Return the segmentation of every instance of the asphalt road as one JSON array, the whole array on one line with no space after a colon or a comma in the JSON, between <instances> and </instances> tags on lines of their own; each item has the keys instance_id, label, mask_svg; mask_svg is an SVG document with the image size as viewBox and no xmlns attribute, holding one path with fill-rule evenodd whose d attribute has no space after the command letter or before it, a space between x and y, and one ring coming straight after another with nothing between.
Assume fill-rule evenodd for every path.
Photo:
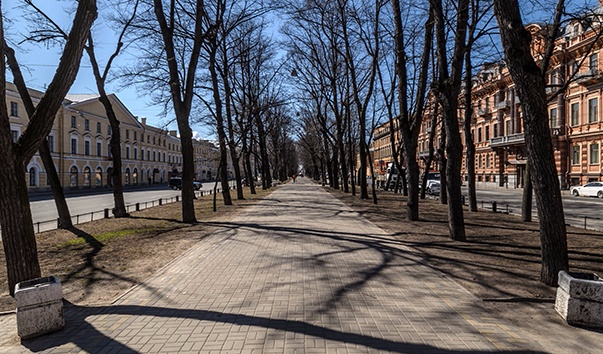
<instances>
[{"instance_id":1,"label":"asphalt road","mask_svg":"<svg viewBox=\"0 0 603 354\"><path fill-rule=\"evenodd\" d=\"M77 223L104 218L104 208L110 210L114 207L112 190L104 190L103 192L79 191L75 193L67 193L66 198L74 223ZM126 204L130 209L128 210L134 210L136 203L139 203L141 209L159 204L160 198L165 203L175 201L175 197L180 195L182 191L169 189L167 185L155 185L148 187L141 187L124 191L124 196ZM52 195L45 193L46 194L30 195L30 202L33 220L36 231L42 231L56 228L56 220L58 216ZM203 183L202 191L207 192L213 189L214 183Z\"/></svg>"},{"instance_id":2,"label":"asphalt road","mask_svg":"<svg viewBox=\"0 0 603 354\"><path fill-rule=\"evenodd\" d=\"M603 230L603 199L591 197L574 197L570 196L568 191L562 191L562 199L564 208L566 223L573 226L584 228L586 223L586 228L589 229ZM523 189L477 189L478 208L482 208L487 210L491 210L493 201L496 201L498 211L507 212L514 214L521 214L521 202ZM537 220L537 214L535 201L533 201L533 219ZM466 188L463 192L466 194Z\"/></svg>"}]
</instances>

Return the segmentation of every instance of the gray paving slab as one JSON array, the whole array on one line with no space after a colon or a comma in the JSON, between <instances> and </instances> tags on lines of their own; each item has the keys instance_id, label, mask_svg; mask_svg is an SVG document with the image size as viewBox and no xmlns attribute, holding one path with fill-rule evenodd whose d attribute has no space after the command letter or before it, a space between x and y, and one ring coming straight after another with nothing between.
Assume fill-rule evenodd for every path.
<instances>
[{"instance_id":1,"label":"gray paving slab","mask_svg":"<svg viewBox=\"0 0 603 354\"><path fill-rule=\"evenodd\" d=\"M401 245L376 226L306 179L300 178L297 182L280 186L267 198L229 222L210 224L219 230L113 303L100 306L69 306L65 308L66 330L19 343L13 316L1 316L0 321L0 353L42 352L47 353L274 353L424 353L543 352L539 344L522 334L522 329L494 318L479 305L479 300L446 276L420 263Z\"/></svg>"}]
</instances>

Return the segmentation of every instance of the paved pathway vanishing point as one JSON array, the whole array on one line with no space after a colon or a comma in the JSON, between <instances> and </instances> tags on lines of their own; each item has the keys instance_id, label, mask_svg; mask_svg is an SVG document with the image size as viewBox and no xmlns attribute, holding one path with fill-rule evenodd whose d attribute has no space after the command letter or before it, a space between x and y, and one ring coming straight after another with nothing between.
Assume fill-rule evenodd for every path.
<instances>
[{"instance_id":1,"label":"paved pathway vanishing point","mask_svg":"<svg viewBox=\"0 0 603 354\"><path fill-rule=\"evenodd\" d=\"M66 328L59 332L23 342L0 346L0 353L30 352L149 353L423 353L543 352L539 345L522 335L521 329L491 316L479 306L479 300L446 276L418 262L394 239L307 179L300 178L297 182L280 186L268 197L229 222L215 224L220 231L200 243L113 303L105 306L69 306L65 308ZM9 335L16 336L15 319L12 315L0 317L0 344Z\"/></svg>"}]
</instances>

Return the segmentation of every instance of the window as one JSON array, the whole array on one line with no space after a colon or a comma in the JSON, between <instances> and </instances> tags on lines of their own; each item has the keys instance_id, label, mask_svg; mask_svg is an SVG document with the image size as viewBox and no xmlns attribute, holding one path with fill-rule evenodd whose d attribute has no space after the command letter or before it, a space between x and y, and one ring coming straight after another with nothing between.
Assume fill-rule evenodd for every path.
<instances>
[{"instance_id":1,"label":"window","mask_svg":"<svg viewBox=\"0 0 603 354\"><path fill-rule=\"evenodd\" d=\"M101 167L97 167L96 171L95 180L95 185L97 186L101 186L102 184L102 171Z\"/></svg>"},{"instance_id":2,"label":"window","mask_svg":"<svg viewBox=\"0 0 603 354\"><path fill-rule=\"evenodd\" d=\"M78 184L78 171L77 167L73 166L72 166L70 170L70 187L76 187Z\"/></svg>"},{"instance_id":3,"label":"window","mask_svg":"<svg viewBox=\"0 0 603 354\"><path fill-rule=\"evenodd\" d=\"M485 128L485 139L486 141L490 139L490 130L489 128L491 127L487 126Z\"/></svg>"},{"instance_id":4,"label":"window","mask_svg":"<svg viewBox=\"0 0 603 354\"><path fill-rule=\"evenodd\" d=\"M570 109L571 113L571 124L572 126L576 126L580 124L579 119L579 103L572 103Z\"/></svg>"},{"instance_id":5,"label":"window","mask_svg":"<svg viewBox=\"0 0 603 354\"><path fill-rule=\"evenodd\" d=\"M16 102L12 102L11 100L10 105L10 115L14 117L18 117L19 116L18 103Z\"/></svg>"},{"instance_id":6,"label":"window","mask_svg":"<svg viewBox=\"0 0 603 354\"><path fill-rule=\"evenodd\" d=\"M579 61L574 61L571 66L571 74L574 74L578 72L579 68Z\"/></svg>"},{"instance_id":7,"label":"window","mask_svg":"<svg viewBox=\"0 0 603 354\"><path fill-rule=\"evenodd\" d=\"M50 152L54 152L54 137L53 135L49 135L47 138L47 141L49 149Z\"/></svg>"},{"instance_id":8,"label":"window","mask_svg":"<svg viewBox=\"0 0 603 354\"><path fill-rule=\"evenodd\" d=\"M589 70L593 71L597 71L598 69L598 55L596 52L589 57Z\"/></svg>"},{"instance_id":9,"label":"window","mask_svg":"<svg viewBox=\"0 0 603 354\"><path fill-rule=\"evenodd\" d=\"M109 142L107 146L107 155L110 160L112 157L110 142Z\"/></svg>"},{"instance_id":10,"label":"window","mask_svg":"<svg viewBox=\"0 0 603 354\"><path fill-rule=\"evenodd\" d=\"M163 162L167 162L166 161L165 155L166 157L165 151L163 154Z\"/></svg>"},{"instance_id":11,"label":"window","mask_svg":"<svg viewBox=\"0 0 603 354\"><path fill-rule=\"evenodd\" d=\"M136 141L137 141L137 133L135 130L133 133L133 140Z\"/></svg>"},{"instance_id":12,"label":"window","mask_svg":"<svg viewBox=\"0 0 603 354\"><path fill-rule=\"evenodd\" d=\"M147 143L151 144L150 143L150 135L147 135Z\"/></svg>"},{"instance_id":13,"label":"window","mask_svg":"<svg viewBox=\"0 0 603 354\"><path fill-rule=\"evenodd\" d=\"M138 184L138 172L137 168L134 168L132 176L132 183L134 184Z\"/></svg>"},{"instance_id":14,"label":"window","mask_svg":"<svg viewBox=\"0 0 603 354\"><path fill-rule=\"evenodd\" d=\"M144 149L141 149L141 160L145 161L144 160Z\"/></svg>"},{"instance_id":15,"label":"window","mask_svg":"<svg viewBox=\"0 0 603 354\"><path fill-rule=\"evenodd\" d=\"M549 122L550 128L555 128L558 126L557 123L557 108L551 108L549 112Z\"/></svg>"},{"instance_id":16,"label":"window","mask_svg":"<svg viewBox=\"0 0 603 354\"><path fill-rule=\"evenodd\" d=\"M598 98L593 98L588 101L588 113L589 123L597 122L598 120Z\"/></svg>"},{"instance_id":17,"label":"window","mask_svg":"<svg viewBox=\"0 0 603 354\"><path fill-rule=\"evenodd\" d=\"M485 101L485 108L486 112L489 111L489 98L486 98Z\"/></svg>"},{"instance_id":18,"label":"window","mask_svg":"<svg viewBox=\"0 0 603 354\"><path fill-rule=\"evenodd\" d=\"M156 142L156 137L153 137L153 143L155 146Z\"/></svg>"},{"instance_id":19,"label":"window","mask_svg":"<svg viewBox=\"0 0 603 354\"><path fill-rule=\"evenodd\" d=\"M33 167L32 166L29 170L29 185L30 187L34 187L37 186L37 176L36 169Z\"/></svg>"},{"instance_id":20,"label":"window","mask_svg":"<svg viewBox=\"0 0 603 354\"><path fill-rule=\"evenodd\" d=\"M87 141L84 142L85 146L84 144L84 151L85 149L84 154L87 156L91 155L90 154L91 145L90 141L85 140Z\"/></svg>"},{"instance_id":21,"label":"window","mask_svg":"<svg viewBox=\"0 0 603 354\"><path fill-rule=\"evenodd\" d=\"M99 134L101 134L101 124L102 123L98 122L96 124L96 132Z\"/></svg>"},{"instance_id":22,"label":"window","mask_svg":"<svg viewBox=\"0 0 603 354\"><path fill-rule=\"evenodd\" d=\"M128 185L130 184L130 168L126 168L125 175L125 184Z\"/></svg>"},{"instance_id":23,"label":"window","mask_svg":"<svg viewBox=\"0 0 603 354\"><path fill-rule=\"evenodd\" d=\"M137 160L138 158L138 151L137 147L134 147L134 157L133 155L134 160Z\"/></svg>"},{"instance_id":24,"label":"window","mask_svg":"<svg viewBox=\"0 0 603 354\"><path fill-rule=\"evenodd\" d=\"M482 166L482 158L480 154L477 158L478 162L478 168L480 168L481 170Z\"/></svg>"},{"instance_id":25,"label":"window","mask_svg":"<svg viewBox=\"0 0 603 354\"><path fill-rule=\"evenodd\" d=\"M77 127L77 120L76 116L71 116L71 128L72 128L76 129Z\"/></svg>"},{"instance_id":26,"label":"window","mask_svg":"<svg viewBox=\"0 0 603 354\"><path fill-rule=\"evenodd\" d=\"M493 126L493 137L495 137L499 136L498 133L498 124L495 123Z\"/></svg>"},{"instance_id":27,"label":"window","mask_svg":"<svg viewBox=\"0 0 603 354\"><path fill-rule=\"evenodd\" d=\"M481 142L482 140L482 128L478 128L477 142Z\"/></svg>"},{"instance_id":28,"label":"window","mask_svg":"<svg viewBox=\"0 0 603 354\"><path fill-rule=\"evenodd\" d=\"M77 139L75 138L71 138L71 154L77 154Z\"/></svg>"},{"instance_id":29,"label":"window","mask_svg":"<svg viewBox=\"0 0 603 354\"><path fill-rule=\"evenodd\" d=\"M19 131L17 130L11 130L11 134L13 143L16 143L19 137Z\"/></svg>"},{"instance_id":30,"label":"window","mask_svg":"<svg viewBox=\"0 0 603 354\"><path fill-rule=\"evenodd\" d=\"M595 143L590 145L590 158L589 163L592 164L598 164L599 162L599 144Z\"/></svg>"},{"instance_id":31,"label":"window","mask_svg":"<svg viewBox=\"0 0 603 354\"><path fill-rule=\"evenodd\" d=\"M580 151L581 147L579 146L573 146L572 149L573 149L572 154L572 164L575 165L579 165L580 163Z\"/></svg>"},{"instance_id":32,"label":"window","mask_svg":"<svg viewBox=\"0 0 603 354\"><path fill-rule=\"evenodd\" d=\"M486 156L486 160L485 165L486 163L486 168L490 168L490 154L487 154Z\"/></svg>"},{"instance_id":33,"label":"window","mask_svg":"<svg viewBox=\"0 0 603 354\"><path fill-rule=\"evenodd\" d=\"M88 186L87 187L91 186L91 170L89 167L85 167L84 170L84 186Z\"/></svg>"},{"instance_id":34,"label":"window","mask_svg":"<svg viewBox=\"0 0 603 354\"><path fill-rule=\"evenodd\" d=\"M97 142L96 146L97 156L102 156L102 144L101 142Z\"/></svg>"},{"instance_id":35,"label":"window","mask_svg":"<svg viewBox=\"0 0 603 354\"><path fill-rule=\"evenodd\" d=\"M580 33L580 26L579 24L575 24L572 29L572 35L574 36L578 36Z\"/></svg>"},{"instance_id":36,"label":"window","mask_svg":"<svg viewBox=\"0 0 603 354\"><path fill-rule=\"evenodd\" d=\"M150 155L150 151L148 149L147 152L147 160L150 161L151 161Z\"/></svg>"},{"instance_id":37,"label":"window","mask_svg":"<svg viewBox=\"0 0 603 354\"><path fill-rule=\"evenodd\" d=\"M156 153L157 152L153 151L153 161L156 161Z\"/></svg>"},{"instance_id":38,"label":"window","mask_svg":"<svg viewBox=\"0 0 603 354\"><path fill-rule=\"evenodd\" d=\"M85 131L89 131L90 129L90 123L89 119L85 119Z\"/></svg>"},{"instance_id":39,"label":"window","mask_svg":"<svg viewBox=\"0 0 603 354\"><path fill-rule=\"evenodd\" d=\"M125 136L126 134L126 139L129 139L129 131L127 128L125 132L126 133Z\"/></svg>"},{"instance_id":40,"label":"window","mask_svg":"<svg viewBox=\"0 0 603 354\"><path fill-rule=\"evenodd\" d=\"M126 146L126 159L129 159L130 157L130 147L128 146Z\"/></svg>"},{"instance_id":41,"label":"window","mask_svg":"<svg viewBox=\"0 0 603 354\"><path fill-rule=\"evenodd\" d=\"M107 125L107 135L110 136L112 135L112 130L110 125Z\"/></svg>"}]
</instances>

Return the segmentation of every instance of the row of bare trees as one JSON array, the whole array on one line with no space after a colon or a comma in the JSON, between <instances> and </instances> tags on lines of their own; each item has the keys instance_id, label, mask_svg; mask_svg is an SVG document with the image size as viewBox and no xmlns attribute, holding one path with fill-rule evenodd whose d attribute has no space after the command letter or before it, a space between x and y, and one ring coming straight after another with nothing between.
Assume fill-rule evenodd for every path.
<instances>
[{"instance_id":1,"label":"row of bare trees","mask_svg":"<svg viewBox=\"0 0 603 354\"><path fill-rule=\"evenodd\" d=\"M461 175L464 149L467 166L475 166L475 150L471 133L471 122L473 118L471 89L475 67L500 54L508 67L521 102L529 169L539 217L542 252L541 281L549 285L556 284L558 271L568 269L567 242L559 182L555 168L547 117L546 77L555 41L565 21L577 18L575 14L564 13L570 6L563 0L558 0L556 6L540 6L539 11L525 12L549 16L550 26L546 27L547 51L535 59L531 56L531 35L526 31L521 6L538 6L533 4L521 4L516 0L432 0L421 2L400 1L308 0L300 4L292 2L286 5L288 21L284 32L294 78L299 112L301 160L307 174L332 186L354 194L356 185L360 186L360 198L369 199L367 173L374 175L368 147L376 124L389 121L391 153L402 180L406 199L406 218L411 221L419 220L420 176L417 154L418 134L424 119L429 119L432 130L441 129L439 134L431 133L429 164L437 151L442 175L442 202L448 205L450 238L466 242ZM469 200L471 213L477 211L474 168L469 168ZM492 53L492 45L501 42L502 51ZM568 85L561 85L556 96ZM484 48L490 48L484 60ZM439 142L432 141L438 135Z\"/></svg>"},{"instance_id":2,"label":"row of bare trees","mask_svg":"<svg viewBox=\"0 0 603 354\"><path fill-rule=\"evenodd\" d=\"M276 44L268 31L266 16L274 8L259 0L241 2L233 0L192 0L178 1L144 0L114 2L89 0L80 1L76 4L70 31L64 29L31 0L23 0L26 20L30 20L29 32L22 38L6 38L0 24L3 63L7 63L24 104L30 121L17 142L13 142L5 99L1 99L0 143L5 152L0 160L1 174L0 190L2 241L7 261L9 293L13 294L15 283L41 276L23 169L38 149L49 176L54 172L56 179L50 179L63 228L71 227L71 219L45 138L50 131L59 108L76 77L84 50L88 54L99 95L112 129L111 150L113 167L114 217L128 217L121 182L121 158L122 144L119 125L107 92L107 81L117 78L125 85L136 85L155 103L162 104L167 115L175 117L180 137L183 157L182 221L192 223L196 222L193 185L195 175L193 144L193 125L203 125L213 130L220 148L220 167L218 171L224 205L232 204L228 181L228 161L232 162L237 186L237 199L244 199L242 182L247 180L254 194L256 177L260 176L262 189L271 188L274 178L283 180L297 172L297 150L292 137L294 119L286 105L288 98L283 89L282 66L277 57ZM46 45L57 45L64 51L54 79L38 104L34 106L27 90L15 52L9 43L37 42ZM108 37L106 29L115 29L115 48L105 59L95 48L95 31L92 26L98 15L105 41ZM0 94L5 95L5 65L1 65ZM124 51L129 55L128 64L115 65Z\"/></svg>"}]
</instances>

